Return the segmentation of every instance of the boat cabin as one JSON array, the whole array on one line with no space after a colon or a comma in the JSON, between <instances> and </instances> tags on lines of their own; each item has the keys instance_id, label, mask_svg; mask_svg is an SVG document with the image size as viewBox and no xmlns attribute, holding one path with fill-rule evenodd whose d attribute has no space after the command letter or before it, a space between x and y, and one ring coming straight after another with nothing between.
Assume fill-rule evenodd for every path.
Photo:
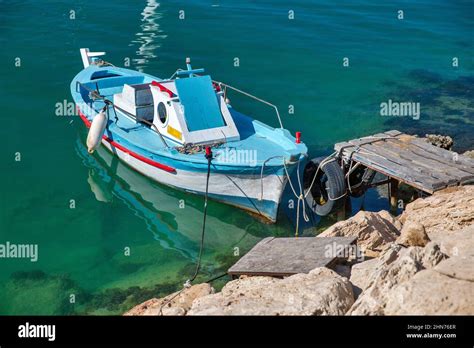
<instances>
[{"instance_id":1,"label":"boat cabin","mask_svg":"<svg viewBox=\"0 0 474 348\"><path fill-rule=\"evenodd\" d=\"M123 111L134 116L137 121L149 124L166 138L174 141L182 145L189 144L208 144L226 141L235 141L240 139L239 133L227 105L223 95L218 86L214 84L209 75L195 75L196 70L192 70L188 63L188 70L179 71L176 79L153 81L151 83L125 84L121 93L114 94L114 104L119 111Z\"/></svg>"}]
</instances>

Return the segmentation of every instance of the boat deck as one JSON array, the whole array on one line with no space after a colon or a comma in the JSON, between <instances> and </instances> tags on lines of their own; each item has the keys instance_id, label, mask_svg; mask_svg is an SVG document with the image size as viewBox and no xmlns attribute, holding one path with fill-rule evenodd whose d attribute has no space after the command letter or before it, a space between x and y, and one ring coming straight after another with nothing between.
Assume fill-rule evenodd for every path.
<instances>
[{"instance_id":1,"label":"boat deck","mask_svg":"<svg viewBox=\"0 0 474 348\"><path fill-rule=\"evenodd\" d=\"M244 160L254 160L257 167L269 159L271 159L266 166L271 166L276 164L280 165L283 161L281 157L283 155L287 158L299 153L298 148L288 139L278 132L281 130L271 128L240 113L232 110L231 114L235 121L241 135L241 140L229 142L215 148L215 152L222 150L224 157L229 150L242 151L236 155L245 157ZM148 126L142 123L138 123L124 115L121 111L117 111L118 122L109 124L109 128L114 134L147 151L154 154L159 154L168 153L168 151L156 133ZM202 153L182 155L175 153L175 157L180 157L184 160L188 160L192 158L196 161L207 163ZM100 110L105 104L101 101L95 101L94 106L95 110ZM167 144L172 148L180 144L166 137ZM113 99L113 94L106 90L101 91L108 99ZM110 112L112 121L115 115L112 110Z\"/></svg>"},{"instance_id":2,"label":"boat deck","mask_svg":"<svg viewBox=\"0 0 474 348\"><path fill-rule=\"evenodd\" d=\"M344 142L337 143L334 148L338 151L344 160L356 162L385 175L390 179L405 183L429 194L448 187L474 183L474 159L469 158L447 150L434 146L422 139L394 130Z\"/></svg>"}]
</instances>

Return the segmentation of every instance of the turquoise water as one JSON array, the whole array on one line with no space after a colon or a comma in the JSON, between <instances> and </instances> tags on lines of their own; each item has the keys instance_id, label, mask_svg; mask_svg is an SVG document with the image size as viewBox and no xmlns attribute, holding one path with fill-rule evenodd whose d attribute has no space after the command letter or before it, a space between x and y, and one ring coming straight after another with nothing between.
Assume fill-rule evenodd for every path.
<instances>
[{"instance_id":1,"label":"turquoise water","mask_svg":"<svg viewBox=\"0 0 474 348\"><path fill-rule=\"evenodd\" d=\"M169 1L98 1L0 1L1 89L2 112L0 177L2 181L0 204L0 242L39 244L38 262L21 259L0 259L0 314L118 314L141 301L175 291L192 274L198 251L203 199L155 184L135 173L103 151L89 157L84 148L85 131L78 117L56 117L56 103L70 102L69 82L81 68L80 46L107 52L107 60L121 67L130 60L130 67L162 77L170 76L190 56L195 67L205 67L214 78L229 83L277 104L285 126L292 132L301 131L313 157L330 153L334 142L391 129L419 134L444 133L454 136L458 152L474 147L473 50L474 9L471 1L338 1L258 1ZM293 225L282 212L277 225L268 225L246 213L212 201L210 205L203 270L198 280L204 280L221 273L243 253L266 235L288 236L294 234ZM421 102L421 119L380 117L379 104L388 100ZM236 96L231 96L233 106L270 124L276 125L275 115L268 109ZM384 208L384 202L372 191L365 208L375 210ZM397 12L404 10L404 20L397 19ZM343 57L349 58L349 67L343 67ZM459 66L452 67L453 56L458 58ZM287 18L290 10L294 11L294 20ZM75 295L76 302L71 304L71 294ZM185 18L178 18L183 9Z\"/></svg>"}]
</instances>

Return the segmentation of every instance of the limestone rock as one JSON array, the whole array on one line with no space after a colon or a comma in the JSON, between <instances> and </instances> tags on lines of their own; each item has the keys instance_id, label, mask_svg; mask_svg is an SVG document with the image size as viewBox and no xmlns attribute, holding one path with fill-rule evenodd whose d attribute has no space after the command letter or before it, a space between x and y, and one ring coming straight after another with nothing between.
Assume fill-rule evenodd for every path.
<instances>
[{"instance_id":1,"label":"limestone rock","mask_svg":"<svg viewBox=\"0 0 474 348\"><path fill-rule=\"evenodd\" d=\"M389 315L462 315L474 315L474 282L449 277L439 272L435 269L419 271L413 278L390 291L387 297L388 299L384 310L384 314Z\"/></svg>"},{"instance_id":2,"label":"limestone rock","mask_svg":"<svg viewBox=\"0 0 474 348\"><path fill-rule=\"evenodd\" d=\"M440 249L439 245L434 242L429 242L425 248L413 248L412 250L415 255L414 256L421 264L424 268L432 268L439 264L439 263L447 258L447 255L443 253Z\"/></svg>"},{"instance_id":3,"label":"limestone rock","mask_svg":"<svg viewBox=\"0 0 474 348\"><path fill-rule=\"evenodd\" d=\"M298 274L282 279L261 276L244 278L232 281L226 284L220 293L199 298L195 300L188 315L343 315L354 302L352 287L348 279L340 276L332 270L322 267L313 270L307 274Z\"/></svg>"},{"instance_id":4,"label":"limestone rock","mask_svg":"<svg viewBox=\"0 0 474 348\"><path fill-rule=\"evenodd\" d=\"M399 231L402 229L402 225L399 220L387 211L385 210L382 210L377 212L377 214L383 219L391 224Z\"/></svg>"},{"instance_id":5,"label":"limestone rock","mask_svg":"<svg viewBox=\"0 0 474 348\"><path fill-rule=\"evenodd\" d=\"M377 213L361 211L347 220L338 222L317 236L320 237L342 237L357 236L357 244L367 256L378 256L379 253L387 248L389 244L395 241L399 234L398 228L394 225L399 223L387 212L382 211Z\"/></svg>"},{"instance_id":6,"label":"limestone rock","mask_svg":"<svg viewBox=\"0 0 474 348\"><path fill-rule=\"evenodd\" d=\"M424 226L420 223L416 221L410 221L404 225L401 231L400 235L396 241L397 243L407 247L410 246L418 246L422 247L426 245L430 240L425 230Z\"/></svg>"},{"instance_id":7,"label":"limestone rock","mask_svg":"<svg viewBox=\"0 0 474 348\"><path fill-rule=\"evenodd\" d=\"M361 292L367 288L370 283L371 277L381 262L379 259L374 258L370 260L366 261L353 265L351 270L350 281L353 286L353 291L356 298L360 295Z\"/></svg>"},{"instance_id":8,"label":"limestone rock","mask_svg":"<svg viewBox=\"0 0 474 348\"><path fill-rule=\"evenodd\" d=\"M450 256L474 256L474 224L461 229L461 230L449 233L440 233L434 234L433 241L439 244L441 251L446 254Z\"/></svg>"},{"instance_id":9,"label":"limestone rock","mask_svg":"<svg viewBox=\"0 0 474 348\"><path fill-rule=\"evenodd\" d=\"M474 256L464 256L452 257L439 263L434 269L436 271L441 274L445 275L451 278L455 278L460 280L464 280L474 282ZM471 295L474 296L474 293Z\"/></svg>"},{"instance_id":10,"label":"limestone rock","mask_svg":"<svg viewBox=\"0 0 474 348\"><path fill-rule=\"evenodd\" d=\"M461 155L471 158L473 158L474 160L474 150L470 150L465 152Z\"/></svg>"},{"instance_id":11,"label":"limestone rock","mask_svg":"<svg viewBox=\"0 0 474 348\"><path fill-rule=\"evenodd\" d=\"M461 229L474 223L474 185L463 186L448 188L437 192L432 196L422 199L418 199L407 205L405 210L400 218L400 222L404 225L411 222L417 222L423 225L428 236L431 240L435 240L440 235L444 235Z\"/></svg>"},{"instance_id":12,"label":"limestone rock","mask_svg":"<svg viewBox=\"0 0 474 348\"><path fill-rule=\"evenodd\" d=\"M123 315L130 316L145 315L169 315L180 316L185 315L190 308L194 300L203 296L211 294L215 291L213 289L207 282L202 284L198 284L185 289L181 292L176 292L163 298L159 299L154 298L136 306Z\"/></svg>"},{"instance_id":13,"label":"limestone rock","mask_svg":"<svg viewBox=\"0 0 474 348\"><path fill-rule=\"evenodd\" d=\"M402 248L398 250L392 250L388 251L380 258L380 262L377 266L369 279L367 287L358 298L350 310L348 314L359 315L381 315L385 314L384 309L386 304L389 299L389 293L391 289L409 280L420 271L424 269L431 268L446 258L437 245L431 242L425 248L417 247Z\"/></svg>"}]
</instances>

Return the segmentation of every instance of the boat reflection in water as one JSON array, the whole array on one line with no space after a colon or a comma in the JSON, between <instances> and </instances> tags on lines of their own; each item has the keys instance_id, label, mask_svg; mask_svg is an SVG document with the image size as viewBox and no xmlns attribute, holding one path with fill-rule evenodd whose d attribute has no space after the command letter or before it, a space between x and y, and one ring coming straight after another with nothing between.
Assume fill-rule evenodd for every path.
<instances>
[{"instance_id":1,"label":"boat reflection in water","mask_svg":"<svg viewBox=\"0 0 474 348\"><path fill-rule=\"evenodd\" d=\"M87 181L95 197L98 201L107 203L113 200L118 199L125 203L135 216L145 221L148 230L153 233L155 239L164 248L178 251L187 258L195 259L199 250L203 213L203 197L185 193L156 183L136 172L118 159L101 145L92 156L88 153L86 146L79 137L76 146L77 152L89 170ZM214 202L210 202L206 224L205 249L231 253L234 247L238 247L242 251L247 250L257 243L261 238L272 234L277 228L270 225L264 225L245 212ZM240 227L235 225L236 221L247 225ZM221 215L232 221L227 222L217 214ZM220 209L216 214L212 211L214 207ZM222 214L222 208L226 213Z\"/></svg>"}]
</instances>

